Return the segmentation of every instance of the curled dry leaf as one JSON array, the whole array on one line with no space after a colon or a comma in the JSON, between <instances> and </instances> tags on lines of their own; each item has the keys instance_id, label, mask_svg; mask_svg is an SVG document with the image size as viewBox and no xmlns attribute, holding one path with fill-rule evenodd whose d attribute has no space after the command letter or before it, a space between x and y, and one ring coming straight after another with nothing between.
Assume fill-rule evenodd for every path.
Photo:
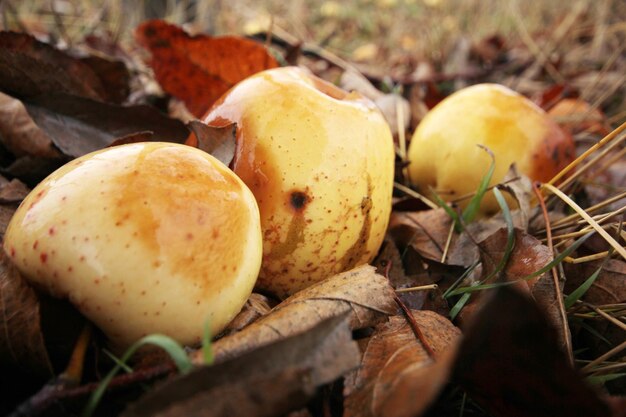
<instances>
[{"instance_id":1,"label":"curled dry leaf","mask_svg":"<svg viewBox=\"0 0 626 417\"><path fill-rule=\"evenodd\" d=\"M550 417L557 416L580 417L610 416L607 406L596 393L569 364L561 349L552 325L534 301L513 287L503 287L489 293L489 298L475 316L465 332L458 355L453 378L458 381L473 399L495 417Z\"/></svg>"},{"instance_id":2,"label":"curled dry leaf","mask_svg":"<svg viewBox=\"0 0 626 417\"><path fill-rule=\"evenodd\" d=\"M10 261L4 251L0 250L0 363L6 366L18 367L23 370L27 370L40 377L48 377L52 375L52 366L46 348L40 322L40 308L39 301L34 291L25 281L15 267Z\"/></svg>"},{"instance_id":3,"label":"curled dry leaf","mask_svg":"<svg viewBox=\"0 0 626 417\"><path fill-rule=\"evenodd\" d=\"M253 292L240 312L228 325L223 332L224 335L235 333L241 330L255 321L269 313L272 307L270 300L264 295Z\"/></svg>"},{"instance_id":4,"label":"curled dry leaf","mask_svg":"<svg viewBox=\"0 0 626 417\"><path fill-rule=\"evenodd\" d=\"M180 28L160 20L152 20L142 23L136 30L136 38L140 44L150 50L152 57L150 64L154 71L158 81L165 91L184 101L190 111L197 117L201 117L216 100L231 87L245 78L257 72L278 66L276 60L270 55L262 44L244 38L229 36L214 38L205 35L191 36Z\"/></svg>"},{"instance_id":5,"label":"curled dry leaf","mask_svg":"<svg viewBox=\"0 0 626 417\"><path fill-rule=\"evenodd\" d=\"M363 417L372 416L407 417L420 415L435 398L445 383L451 371L456 342L461 332L445 318L431 311L412 311L413 316L430 347L438 355L432 359L416 337L411 327L403 316L395 316L390 318L389 322L377 326L365 349L360 368L349 375L344 384L344 417Z\"/></svg>"},{"instance_id":6,"label":"curled dry leaf","mask_svg":"<svg viewBox=\"0 0 626 417\"><path fill-rule=\"evenodd\" d=\"M5 232L9 223L19 204L22 200L30 191L28 187L20 181L16 179L9 181L0 175L0 242L4 237Z\"/></svg>"},{"instance_id":7,"label":"curled dry leaf","mask_svg":"<svg viewBox=\"0 0 626 417\"><path fill-rule=\"evenodd\" d=\"M281 415L304 406L317 387L331 382L358 366L360 354L356 343L352 339L347 313L342 314L322 320L309 328L213 366L202 367L185 376L179 377L164 384L149 393L125 412L122 417L165 416L223 416L228 417L236 415L256 417Z\"/></svg>"},{"instance_id":8,"label":"curled dry leaf","mask_svg":"<svg viewBox=\"0 0 626 417\"><path fill-rule=\"evenodd\" d=\"M102 59L95 58L86 62L78 58L72 57L65 53L26 34L2 31L0 35L0 89L18 97L32 97L54 93L66 93L97 100L112 101L119 101L124 92L119 90L125 88L128 92L128 86L121 86L128 81L128 71L120 68L121 63L115 64ZM115 72L110 71L114 66L118 67Z\"/></svg>"},{"instance_id":9,"label":"curled dry leaf","mask_svg":"<svg viewBox=\"0 0 626 417\"><path fill-rule=\"evenodd\" d=\"M198 148L210 154L222 162L224 165L229 166L235 156L236 146L237 123L232 123L222 127L209 126L197 120L193 120L187 125L197 139L193 142L187 144L195 143Z\"/></svg>"},{"instance_id":10,"label":"curled dry leaf","mask_svg":"<svg viewBox=\"0 0 626 417\"><path fill-rule=\"evenodd\" d=\"M213 344L215 360L219 362L288 336L311 328L324 319L345 313L349 313L349 324L351 329L357 329L373 325L382 318L396 313L396 305L393 298L394 293L386 278L375 273L373 266L364 265L351 270L331 277L293 295L278 305L268 314L237 333L220 339ZM197 364L203 361L201 352L195 352L192 357Z\"/></svg>"}]
</instances>

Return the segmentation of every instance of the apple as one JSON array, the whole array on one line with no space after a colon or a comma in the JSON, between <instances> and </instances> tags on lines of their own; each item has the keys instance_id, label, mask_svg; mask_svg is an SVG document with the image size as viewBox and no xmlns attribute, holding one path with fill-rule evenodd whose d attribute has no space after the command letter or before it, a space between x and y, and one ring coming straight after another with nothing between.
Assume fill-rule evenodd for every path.
<instances>
[{"instance_id":1,"label":"apple","mask_svg":"<svg viewBox=\"0 0 626 417\"><path fill-rule=\"evenodd\" d=\"M263 234L263 259L257 287L282 298L325 278L371 261L382 243L390 216L395 154L389 127L381 113L371 101L356 93L348 93L298 67L284 67L261 72L238 83L212 106L202 120L210 126L221 127L236 123L236 152L231 168L251 189L259 204ZM188 144L194 144L195 139L191 136Z\"/></svg>"},{"instance_id":2,"label":"apple","mask_svg":"<svg viewBox=\"0 0 626 417\"><path fill-rule=\"evenodd\" d=\"M106 149L89 154L68 163L43 180L23 201L9 224L4 241L4 249L25 277L37 286L55 296L66 298L103 331L115 347L124 348L147 334L164 333L184 344L193 344L201 340L205 321L209 321L212 334L218 333L240 310L250 295L260 267L262 251L261 229L257 204L251 192L231 170L211 156L197 149L183 145L166 143L135 143Z\"/></svg>"},{"instance_id":3,"label":"apple","mask_svg":"<svg viewBox=\"0 0 626 417\"><path fill-rule=\"evenodd\" d=\"M503 86L495 84L480 84L462 89L446 98L428 112L413 134L408 151L409 164L408 171L410 182L423 193L432 196L433 191L438 193L443 199L452 200L475 192L489 168L491 160L487 152L476 145L483 145L493 152L495 159L495 170L490 185L497 184L503 180L511 164L515 163L519 172L534 180L546 182L573 160L576 153L572 136L563 130L540 108L523 96ZM491 193L487 193L480 206L479 215L488 215L499 211L499 206ZM469 200L459 202L462 208Z\"/></svg>"}]
</instances>

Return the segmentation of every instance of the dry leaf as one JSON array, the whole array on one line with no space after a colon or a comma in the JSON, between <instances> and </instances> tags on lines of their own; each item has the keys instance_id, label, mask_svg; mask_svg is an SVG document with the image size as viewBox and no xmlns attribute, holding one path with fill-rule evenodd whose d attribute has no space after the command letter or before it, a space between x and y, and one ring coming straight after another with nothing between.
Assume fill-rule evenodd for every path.
<instances>
[{"instance_id":1,"label":"dry leaf","mask_svg":"<svg viewBox=\"0 0 626 417\"><path fill-rule=\"evenodd\" d=\"M50 159L56 159L60 160L63 156L53 144L51 139L46 132L40 129L29 114L26 107L23 102L6 94L0 93L0 139L5 147L16 157L21 157L27 155Z\"/></svg>"},{"instance_id":2,"label":"dry leaf","mask_svg":"<svg viewBox=\"0 0 626 417\"><path fill-rule=\"evenodd\" d=\"M453 379L459 382L471 397L495 417L552 417L556 416L583 417L610 416L608 407L569 364L561 349L552 325L548 321L543 313L532 300L512 287L503 287L490 293L490 298L475 316L466 331L460 347Z\"/></svg>"},{"instance_id":3,"label":"dry leaf","mask_svg":"<svg viewBox=\"0 0 626 417\"><path fill-rule=\"evenodd\" d=\"M52 375L52 366L46 348L40 322L40 308L39 301L34 291L25 281L15 267L10 261L4 251L0 249L0 362L5 366L19 367L41 377L48 377Z\"/></svg>"},{"instance_id":4,"label":"dry leaf","mask_svg":"<svg viewBox=\"0 0 626 417\"><path fill-rule=\"evenodd\" d=\"M188 123L187 125L194 135L196 140L192 142L200 149L212 155L228 167L234 158L236 149L236 144L237 124L233 123L220 127L209 126L197 120Z\"/></svg>"},{"instance_id":5,"label":"dry leaf","mask_svg":"<svg viewBox=\"0 0 626 417\"><path fill-rule=\"evenodd\" d=\"M396 306L393 297L393 291L386 278L376 274L372 266L364 265L347 272L339 274L296 293L275 307L271 312L239 332L216 341L213 345L215 358L219 362L288 336L311 328L324 319L348 312L351 329L357 329L373 325L383 317L395 314ZM198 363L202 362L201 352L196 352L193 356L193 360Z\"/></svg>"},{"instance_id":6,"label":"dry leaf","mask_svg":"<svg viewBox=\"0 0 626 417\"><path fill-rule=\"evenodd\" d=\"M100 78L90 65L77 58L72 57L26 34L2 31L0 35L0 89L18 97L32 97L54 93L66 93L99 100L108 100L119 97L119 88L110 88L110 83ZM107 78L113 76L104 72Z\"/></svg>"},{"instance_id":7,"label":"dry leaf","mask_svg":"<svg viewBox=\"0 0 626 417\"><path fill-rule=\"evenodd\" d=\"M253 417L282 415L303 406L318 386L329 383L358 366L360 354L349 327L347 314L343 314L322 320L309 329L292 335L213 366L203 367L187 375L172 380L149 393L125 412L122 417L163 416L231 416L238 415Z\"/></svg>"},{"instance_id":8,"label":"dry leaf","mask_svg":"<svg viewBox=\"0 0 626 417\"><path fill-rule=\"evenodd\" d=\"M154 71L157 79L165 91L184 101L190 111L197 117L201 117L216 100L231 87L240 81L257 72L278 66L276 60L270 55L262 44L243 38L229 36L214 38L205 35L191 36L178 27L159 20L152 20L142 23L136 30L136 38L140 44L150 50L152 57L150 64Z\"/></svg>"},{"instance_id":9,"label":"dry leaf","mask_svg":"<svg viewBox=\"0 0 626 417\"><path fill-rule=\"evenodd\" d=\"M264 295L256 293L252 293L241 310L237 315L227 326L222 333L225 335L233 334L241 330L255 321L269 313L273 306L269 299Z\"/></svg>"},{"instance_id":10,"label":"dry leaf","mask_svg":"<svg viewBox=\"0 0 626 417\"><path fill-rule=\"evenodd\" d=\"M161 141L181 143L186 139L188 132L182 123L158 112L155 108L143 105L127 107L104 103L69 95L48 95L26 103L29 114L38 127L47 133L57 147L66 155L70 157L78 157L90 152L105 148L119 138L129 135L147 131L153 132L152 141Z\"/></svg>"},{"instance_id":11,"label":"dry leaf","mask_svg":"<svg viewBox=\"0 0 626 417\"><path fill-rule=\"evenodd\" d=\"M405 317L401 316L391 317L389 322L378 326L367 344L360 368L348 376L344 384L344 417L355 416L394 416L394 417L419 415L435 398L445 383L451 370L453 355L446 351L452 351L461 332L448 320L432 311L413 311L413 316L431 349L436 353L437 357L433 360L417 338Z\"/></svg>"}]
</instances>

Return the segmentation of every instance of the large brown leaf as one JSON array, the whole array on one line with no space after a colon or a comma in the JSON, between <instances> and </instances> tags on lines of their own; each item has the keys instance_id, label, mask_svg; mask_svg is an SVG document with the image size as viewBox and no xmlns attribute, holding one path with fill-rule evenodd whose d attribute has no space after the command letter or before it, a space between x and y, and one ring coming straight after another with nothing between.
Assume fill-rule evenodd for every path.
<instances>
[{"instance_id":1,"label":"large brown leaf","mask_svg":"<svg viewBox=\"0 0 626 417\"><path fill-rule=\"evenodd\" d=\"M436 397L451 372L454 348L461 332L445 318L431 311L412 311L413 316L430 348L437 354L435 358L431 358L428 352L416 337L411 327L404 316L392 316L390 321L378 326L367 344L360 367L346 378L344 392L346 396L344 404L344 417L394 416L394 417L419 415Z\"/></svg>"},{"instance_id":2,"label":"large brown leaf","mask_svg":"<svg viewBox=\"0 0 626 417\"><path fill-rule=\"evenodd\" d=\"M396 307L393 297L393 291L386 278L375 273L372 266L364 265L347 272L336 275L299 292L285 300L266 315L237 333L221 338L213 344L215 359L219 362L267 344L310 329L324 319L345 313L349 313L349 324L353 330L373 325L382 318L396 313ZM201 351L193 355L195 362L202 362Z\"/></svg>"},{"instance_id":3,"label":"large brown leaf","mask_svg":"<svg viewBox=\"0 0 626 417\"><path fill-rule=\"evenodd\" d=\"M557 416L580 417L598 417L611 415L606 404L599 398L597 394L568 363L553 328L542 311L533 300L515 288L504 287L490 293L490 297L481 310L473 317L460 346L454 377L465 389L471 397L495 417L552 417Z\"/></svg>"},{"instance_id":4,"label":"large brown leaf","mask_svg":"<svg viewBox=\"0 0 626 417\"><path fill-rule=\"evenodd\" d=\"M18 97L31 97L55 93L66 93L99 100L121 102L128 92L128 72L123 64L107 61L101 58L93 58L86 61L72 57L65 53L26 34L2 31L0 35L0 89Z\"/></svg>"},{"instance_id":5,"label":"large brown leaf","mask_svg":"<svg viewBox=\"0 0 626 417\"><path fill-rule=\"evenodd\" d=\"M27 370L39 376L50 376L52 372L52 366L46 348L40 322L40 306L39 301L34 291L24 280L15 267L10 261L4 251L0 249L0 363Z\"/></svg>"},{"instance_id":6,"label":"large brown leaf","mask_svg":"<svg viewBox=\"0 0 626 417\"><path fill-rule=\"evenodd\" d=\"M197 117L201 117L216 100L231 87L245 78L257 72L278 66L276 60L270 55L262 44L244 38L229 36L214 38L206 35L190 36L180 28L160 20L152 20L143 23L136 29L136 37L139 43L151 51L152 57L150 64L154 71L157 79L165 91L184 101L190 111Z\"/></svg>"},{"instance_id":7,"label":"large brown leaf","mask_svg":"<svg viewBox=\"0 0 626 417\"><path fill-rule=\"evenodd\" d=\"M187 375L171 381L152 391L125 412L123 417L166 416L223 416L228 417L238 415L250 417L277 416L303 406L318 386L331 382L358 366L360 354L349 327L347 315L343 313L319 322L308 330L295 334L213 366L203 367Z\"/></svg>"}]
</instances>

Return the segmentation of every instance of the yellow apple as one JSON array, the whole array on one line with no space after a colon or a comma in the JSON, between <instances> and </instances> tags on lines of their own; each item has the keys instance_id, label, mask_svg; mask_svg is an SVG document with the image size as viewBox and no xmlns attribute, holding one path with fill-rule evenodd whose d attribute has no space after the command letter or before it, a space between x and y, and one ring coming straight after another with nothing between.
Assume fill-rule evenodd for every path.
<instances>
[{"instance_id":1,"label":"yellow apple","mask_svg":"<svg viewBox=\"0 0 626 417\"><path fill-rule=\"evenodd\" d=\"M22 273L36 285L59 297L67 298L105 333L115 346L125 347L148 333L164 333L185 344L192 344L201 340L205 320L209 320L213 334L219 332L240 310L250 295L260 267L262 250L260 223L257 204L250 190L225 166L210 155L188 146L163 143L137 143L110 148L89 154L66 164L41 182L25 199L10 222L5 236L4 249Z\"/></svg>"},{"instance_id":2,"label":"yellow apple","mask_svg":"<svg viewBox=\"0 0 626 417\"><path fill-rule=\"evenodd\" d=\"M537 181L548 181L571 161L575 155L574 143L570 135L561 129L543 110L521 95L503 86L494 84L479 84L461 90L444 99L428 113L418 126L412 138L408 151L409 165L408 169L410 182L428 196L433 189L444 199L451 200L475 192L481 180L487 172L491 162L489 155L477 145L483 145L492 151L495 157L495 169L491 185L501 182L512 163L516 164L519 172ZM499 206L489 192L482 201L479 214L487 215L499 211ZM461 206L468 204L466 199Z\"/></svg>"},{"instance_id":3,"label":"yellow apple","mask_svg":"<svg viewBox=\"0 0 626 417\"><path fill-rule=\"evenodd\" d=\"M239 83L214 104L202 120L210 126L222 127L232 123L237 123L237 141L235 157L231 165L235 173L250 187L259 204L263 234L263 261L257 286L281 297L288 295L332 275L371 261L382 243L390 215L394 168L393 139L385 119L372 102L355 93L348 93L296 67L286 67L261 72Z\"/></svg>"}]
</instances>

